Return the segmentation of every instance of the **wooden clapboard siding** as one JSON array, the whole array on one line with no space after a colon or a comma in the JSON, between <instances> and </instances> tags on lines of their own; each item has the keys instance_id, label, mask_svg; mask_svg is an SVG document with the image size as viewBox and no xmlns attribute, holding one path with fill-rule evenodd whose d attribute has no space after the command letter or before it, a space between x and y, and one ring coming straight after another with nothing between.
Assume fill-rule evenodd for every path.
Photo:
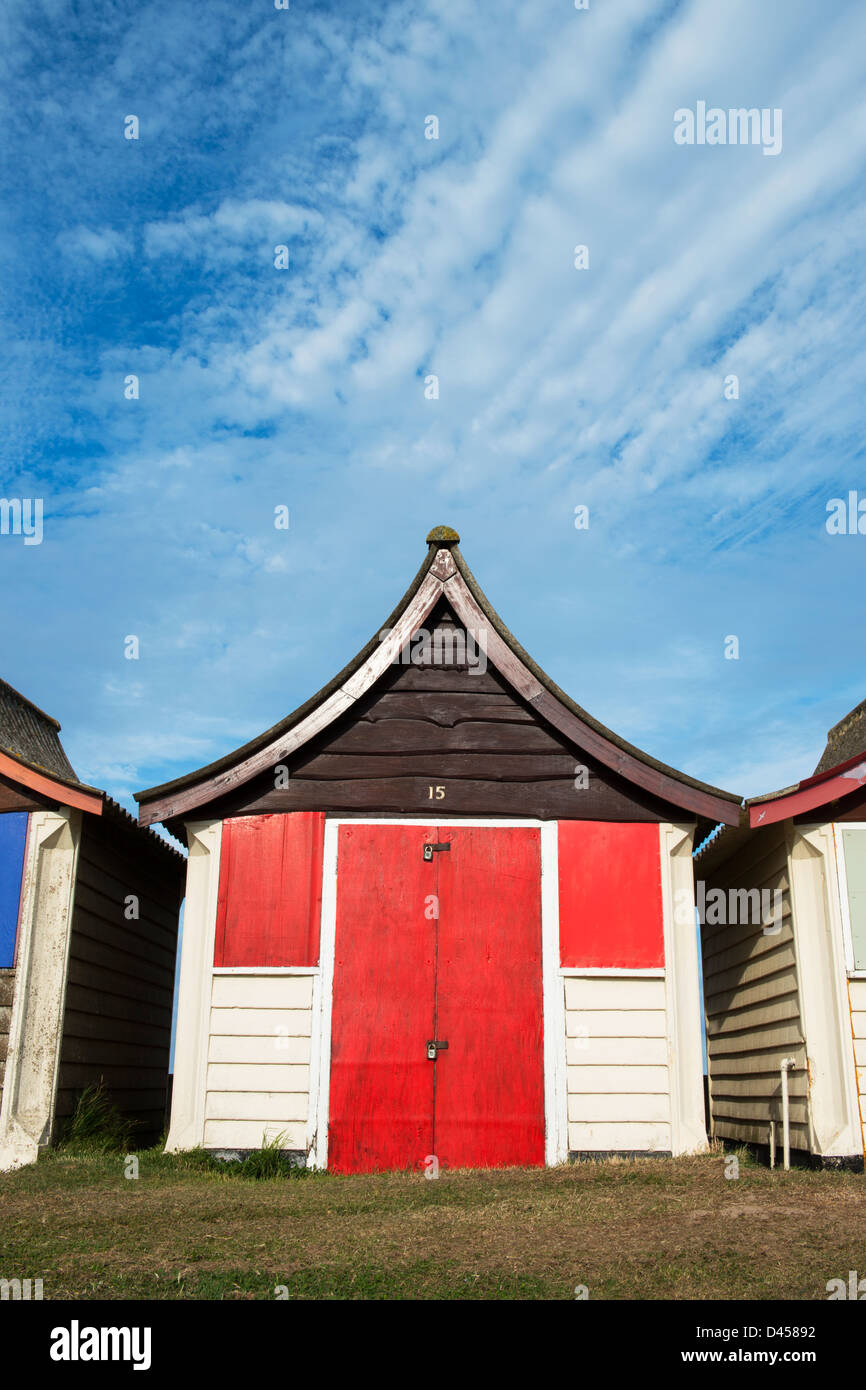
<instances>
[{"instance_id":1,"label":"wooden clapboard siding","mask_svg":"<svg viewBox=\"0 0 866 1390\"><path fill-rule=\"evenodd\" d=\"M3 1086L4 1082L12 1006L14 998L15 978L15 971L11 969L0 969L0 1109L2 1109Z\"/></svg>"},{"instance_id":2,"label":"wooden clapboard siding","mask_svg":"<svg viewBox=\"0 0 866 1390\"><path fill-rule=\"evenodd\" d=\"M668 1067L668 1046L666 1036L619 1036L613 1037L591 1035L588 1030L575 1035L569 1035L566 1039L567 1064L586 1068L603 1069L610 1072L622 1070L627 1073L631 1067ZM587 1040L592 1036L591 1051L591 1061L587 1062ZM648 1027L656 1027L658 1022L650 1012ZM601 1011L606 1021L610 1016L606 1011ZM584 1073L584 1079L590 1079L588 1073Z\"/></svg>"},{"instance_id":3,"label":"wooden clapboard siding","mask_svg":"<svg viewBox=\"0 0 866 1390\"><path fill-rule=\"evenodd\" d=\"M664 977L575 975L564 979L567 1056L568 1145L571 1153L616 1152L671 1152L670 1078Z\"/></svg>"},{"instance_id":4,"label":"wooden clapboard siding","mask_svg":"<svg viewBox=\"0 0 866 1390\"><path fill-rule=\"evenodd\" d=\"M217 1010L274 1009L303 1010L311 1007L311 975L290 975L240 974L236 975L214 975L212 990L212 1007Z\"/></svg>"},{"instance_id":5,"label":"wooden clapboard siding","mask_svg":"<svg viewBox=\"0 0 866 1390\"><path fill-rule=\"evenodd\" d=\"M778 1123L780 1138L782 1118L780 1064L784 1057L794 1056L797 1066L788 1074L792 1147L809 1151L810 1143L806 1058L800 1011L796 953L792 926L788 860L783 825L756 831L742 847L707 876L704 890L722 889L729 905L730 889L782 892L782 931L765 935L760 923L701 924L712 1135L718 1138L768 1144L770 1118ZM702 880L700 859L696 863L696 880Z\"/></svg>"},{"instance_id":6,"label":"wooden clapboard siding","mask_svg":"<svg viewBox=\"0 0 866 1390\"><path fill-rule=\"evenodd\" d=\"M286 811L319 810L335 814L443 814L655 822L683 818L684 812L638 788L574 747L501 677L489 663L484 671L464 661L456 647L450 664L392 665L363 698L314 741L283 761L289 775L287 786L277 786L274 771L259 775L237 791L213 803L208 812L218 818ZM436 635L464 632L446 605L441 606L430 627ZM581 768L588 769L588 784L575 786ZM436 797L436 787L444 787L444 797Z\"/></svg>"},{"instance_id":7,"label":"wooden clapboard siding","mask_svg":"<svg viewBox=\"0 0 866 1390\"><path fill-rule=\"evenodd\" d=\"M212 1033L209 1044L208 1061L216 1064L241 1065L260 1065L273 1064L274 1040L272 1036L257 1034L222 1034ZM282 1045L279 1054L279 1065L309 1064L311 1051L311 1037L287 1032L281 1036ZM296 1027L307 1020L293 1019Z\"/></svg>"},{"instance_id":8,"label":"wooden clapboard siding","mask_svg":"<svg viewBox=\"0 0 866 1390\"><path fill-rule=\"evenodd\" d=\"M306 1149L306 1124L309 1108L313 975L259 974L215 974L212 979L209 1047L207 1062L204 1143L209 1148L252 1149L282 1133L284 1148L301 1151Z\"/></svg>"},{"instance_id":9,"label":"wooden clapboard siding","mask_svg":"<svg viewBox=\"0 0 866 1390\"><path fill-rule=\"evenodd\" d=\"M230 1010L211 1010L212 1034L241 1037L276 1038L284 1035L290 1037L310 1037L310 1023L309 1010L286 1008L277 1009L257 1008L237 1008Z\"/></svg>"},{"instance_id":10,"label":"wooden clapboard siding","mask_svg":"<svg viewBox=\"0 0 866 1390\"><path fill-rule=\"evenodd\" d=\"M861 1128L863 1133L864 1151L866 1151L866 979L849 979L848 985L857 1080L861 1122Z\"/></svg>"},{"instance_id":11,"label":"wooden clapboard siding","mask_svg":"<svg viewBox=\"0 0 866 1390\"><path fill-rule=\"evenodd\" d=\"M179 907L183 881L183 859L148 841L131 823L128 827L118 812L83 820L74 899L56 1108L60 1125L72 1115L81 1091L102 1081L112 1103L136 1124L136 1139L154 1138L164 1127ZM126 900L137 897L139 918L130 920L125 914Z\"/></svg>"},{"instance_id":12,"label":"wooden clapboard siding","mask_svg":"<svg viewBox=\"0 0 866 1390\"><path fill-rule=\"evenodd\" d=\"M204 1128L204 1146L209 1149L254 1150L279 1138L283 1149L299 1153L304 1152L306 1144L306 1121L287 1122L281 1119L274 1121L211 1118L206 1120Z\"/></svg>"}]
</instances>

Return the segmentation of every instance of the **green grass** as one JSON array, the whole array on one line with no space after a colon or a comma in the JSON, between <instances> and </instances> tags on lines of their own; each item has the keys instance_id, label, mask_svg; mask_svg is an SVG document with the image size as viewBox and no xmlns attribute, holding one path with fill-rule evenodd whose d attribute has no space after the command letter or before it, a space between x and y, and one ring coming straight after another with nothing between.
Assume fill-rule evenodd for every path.
<instances>
[{"instance_id":1,"label":"green grass","mask_svg":"<svg viewBox=\"0 0 866 1390\"><path fill-rule=\"evenodd\" d=\"M133 1142L135 1131L135 1123L122 1117L105 1092L104 1083L101 1078L97 1086L92 1085L84 1089L79 1096L74 1114L68 1124L64 1138L66 1147L74 1150L112 1153L127 1153Z\"/></svg>"},{"instance_id":2,"label":"green grass","mask_svg":"<svg viewBox=\"0 0 866 1390\"><path fill-rule=\"evenodd\" d=\"M222 1162L201 1151L168 1156L159 1148L139 1152L139 1178L125 1178L125 1156L77 1141L46 1155L34 1166L1 1177L0 1277L43 1278L45 1298L117 1299L273 1299L278 1285L293 1299L340 1300L572 1300L579 1283L588 1286L591 1299L824 1299L828 1280L866 1267L866 1178L848 1173L767 1170L742 1152L739 1179L725 1179L725 1157L719 1152L692 1158L587 1163L558 1168L446 1172L431 1182L419 1172L340 1176L293 1169L274 1145L242 1162Z\"/></svg>"}]
</instances>

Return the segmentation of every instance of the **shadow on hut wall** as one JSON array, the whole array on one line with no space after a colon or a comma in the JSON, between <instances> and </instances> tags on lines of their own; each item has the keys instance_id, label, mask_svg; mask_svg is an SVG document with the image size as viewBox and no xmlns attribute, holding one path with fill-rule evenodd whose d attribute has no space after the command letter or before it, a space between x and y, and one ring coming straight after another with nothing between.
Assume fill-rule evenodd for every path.
<instances>
[{"instance_id":1,"label":"shadow on hut wall","mask_svg":"<svg viewBox=\"0 0 866 1390\"><path fill-rule=\"evenodd\" d=\"M165 1127L178 941L178 911L185 875L185 858L154 832L142 832L127 813L106 798L102 816L84 818L78 859L55 1114L55 1135L67 1134L82 1093L101 1086L106 1101L131 1127L134 1147L156 1143Z\"/></svg>"}]
</instances>

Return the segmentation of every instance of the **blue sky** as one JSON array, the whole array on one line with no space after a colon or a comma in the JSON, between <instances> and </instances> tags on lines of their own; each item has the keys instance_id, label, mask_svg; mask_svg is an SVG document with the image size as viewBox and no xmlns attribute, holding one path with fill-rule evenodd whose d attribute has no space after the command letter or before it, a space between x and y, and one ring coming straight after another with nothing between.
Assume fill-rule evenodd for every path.
<instances>
[{"instance_id":1,"label":"blue sky","mask_svg":"<svg viewBox=\"0 0 866 1390\"><path fill-rule=\"evenodd\" d=\"M866 486L861 433L866 395L863 189L866 158L866 12L855 3L594 0L581 12L570 1L343 4L105 3L7 0L0 21L3 211L2 496L44 498L44 543L0 535L2 676L57 716L76 772L131 806L131 793L211 761L275 722L321 686L376 631L424 557L426 530L442 522L460 530L464 555L499 613L540 664L592 714L652 754L742 795L775 789L812 772L829 726L865 695L862 619L866 537L827 534L827 500ZM673 111L697 104L782 109L783 147L676 145ZM575 245L589 246L589 269L574 269ZM274 529L276 506L290 508L290 530ZM425 400L424 379L439 376L440 399ZM127 375L140 377L139 400L124 399ZM573 527L578 504L590 506L589 529ZM139 117L139 140L123 138L127 115ZM139 636L140 659L123 657L128 634ZM728 374L739 376L739 400L724 399ZM740 660L723 656L729 634L740 638ZM275 246L289 247L289 269L274 268ZM438 116L439 140L425 139L427 116Z\"/></svg>"}]
</instances>

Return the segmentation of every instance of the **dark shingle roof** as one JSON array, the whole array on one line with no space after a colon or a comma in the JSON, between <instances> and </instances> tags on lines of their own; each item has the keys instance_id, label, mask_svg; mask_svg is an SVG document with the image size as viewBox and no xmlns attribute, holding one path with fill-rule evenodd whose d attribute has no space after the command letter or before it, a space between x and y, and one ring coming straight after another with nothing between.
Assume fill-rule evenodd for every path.
<instances>
[{"instance_id":1,"label":"dark shingle roof","mask_svg":"<svg viewBox=\"0 0 866 1390\"><path fill-rule=\"evenodd\" d=\"M166 856L170 862L185 863L185 856L160 835L149 829L144 834L135 819L119 804L98 788L91 788L80 782L66 755L59 738L60 723L35 705L6 682L0 678L0 750L19 762L63 782L93 792L102 799L102 812L106 820L118 826L123 833L132 834L140 845L145 845Z\"/></svg>"},{"instance_id":2,"label":"dark shingle roof","mask_svg":"<svg viewBox=\"0 0 866 1390\"><path fill-rule=\"evenodd\" d=\"M23 696L5 681L0 678L0 750L17 760L66 781L78 780L59 739L60 724Z\"/></svg>"},{"instance_id":3,"label":"dark shingle roof","mask_svg":"<svg viewBox=\"0 0 866 1390\"><path fill-rule=\"evenodd\" d=\"M866 752L866 699L853 709L828 732L827 741L824 751L813 775L822 773Z\"/></svg>"}]
</instances>

